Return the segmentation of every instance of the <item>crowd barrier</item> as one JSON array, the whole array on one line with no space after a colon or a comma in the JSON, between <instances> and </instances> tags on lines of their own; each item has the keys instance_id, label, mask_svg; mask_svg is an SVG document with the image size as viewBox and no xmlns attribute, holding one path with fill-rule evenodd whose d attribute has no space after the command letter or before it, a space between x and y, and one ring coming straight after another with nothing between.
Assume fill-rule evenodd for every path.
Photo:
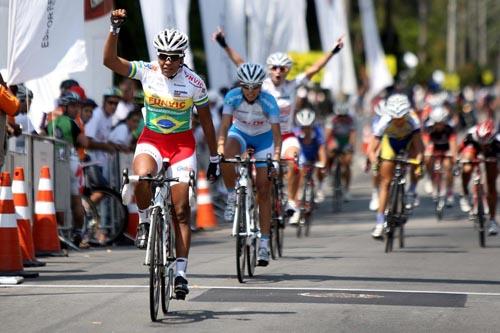
<instances>
[{"instance_id":1,"label":"crowd barrier","mask_svg":"<svg viewBox=\"0 0 500 333\"><path fill-rule=\"evenodd\" d=\"M63 237L69 238L73 225L71 212L70 173L70 158L71 146L66 142L50 137L27 134L23 134L19 137L9 139L9 147L3 170L12 173L16 167L22 167L25 171L25 179L27 186L27 196L30 207L34 207L36 191L39 181L40 170L44 166L48 166L52 176L56 211L59 231ZM121 175L124 168L130 168L133 157L133 153L118 153L109 155L109 164L103 169L107 172L104 176L109 180L110 187L119 190L121 186Z\"/></svg>"}]
</instances>

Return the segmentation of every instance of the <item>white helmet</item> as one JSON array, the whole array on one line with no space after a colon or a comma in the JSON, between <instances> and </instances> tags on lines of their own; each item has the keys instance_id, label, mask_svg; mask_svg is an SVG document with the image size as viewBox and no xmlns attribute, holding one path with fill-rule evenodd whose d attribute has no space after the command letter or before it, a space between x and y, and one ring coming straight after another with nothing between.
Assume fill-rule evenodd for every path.
<instances>
[{"instance_id":1,"label":"white helmet","mask_svg":"<svg viewBox=\"0 0 500 333\"><path fill-rule=\"evenodd\" d=\"M437 106L433 108L429 116L430 120L434 123L445 122L449 115L449 112L445 107L441 106Z\"/></svg>"},{"instance_id":2,"label":"white helmet","mask_svg":"<svg viewBox=\"0 0 500 333\"><path fill-rule=\"evenodd\" d=\"M297 123L301 126L308 126L312 125L315 119L315 112L311 110L306 108L299 111L296 115L296 119Z\"/></svg>"},{"instance_id":3,"label":"white helmet","mask_svg":"<svg viewBox=\"0 0 500 333\"><path fill-rule=\"evenodd\" d=\"M385 106L385 110L386 114L393 118L401 118L408 114L411 109L411 105L409 100L407 96L403 94L396 94L389 96L386 102Z\"/></svg>"},{"instance_id":4,"label":"white helmet","mask_svg":"<svg viewBox=\"0 0 500 333\"><path fill-rule=\"evenodd\" d=\"M283 66L289 68L291 67L293 62L292 61L286 53L278 52L272 54L268 57L266 62L268 66Z\"/></svg>"},{"instance_id":5,"label":"white helmet","mask_svg":"<svg viewBox=\"0 0 500 333\"><path fill-rule=\"evenodd\" d=\"M383 116L385 112L385 107L386 101L383 99L381 99L374 107L374 112L379 116Z\"/></svg>"},{"instance_id":6,"label":"white helmet","mask_svg":"<svg viewBox=\"0 0 500 333\"><path fill-rule=\"evenodd\" d=\"M241 84L250 85L261 85L266 75L265 69L262 65L253 63L243 63L238 67L237 71L237 75L238 79Z\"/></svg>"},{"instance_id":7,"label":"white helmet","mask_svg":"<svg viewBox=\"0 0 500 333\"><path fill-rule=\"evenodd\" d=\"M189 42L187 35L180 31L176 29L166 29L160 32L155 38L153 44L158 52L163 52L184 53L188 46Z\"/></svg>"},{"instance_id":8,"label":"white helmet","mask_svg":"<svg viewBox=\"0 0 500 333\"><path fill-rule=\"evenodd\" d=\"M337 115L347 115L349 112L350 106L348 102L337 102L335 105L334 109L334 113Z\"/></svg>"}]
</instances>

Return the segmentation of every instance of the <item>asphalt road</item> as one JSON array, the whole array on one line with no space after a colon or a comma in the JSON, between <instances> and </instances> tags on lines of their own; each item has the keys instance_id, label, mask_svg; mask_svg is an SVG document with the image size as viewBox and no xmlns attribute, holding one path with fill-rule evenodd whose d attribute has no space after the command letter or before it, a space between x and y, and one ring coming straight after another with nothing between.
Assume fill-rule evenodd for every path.
<instances>
[{"instance_id":1,"label":"asphalt road","mask_svg":"<svg viewBox=\"0 0 500 333\"><path fill-rule=\"evenodd\" d=\"M162 332L176 330L187 332L330 332L500 332L500 237L488 237L486 248L479 248L477 234L472 225L456 207L446 211L443 222L435 221L431 199L423 197L421 206L417 208L407 225L406 247L385 255L382 243L372 240L369 235L375 215L367 210L370 190L368 177L359 175L352 191L353 201L345 205L343 213L333 214L325 201L317 212L310 238L296 239L293 228L287 228L284 258L272 262L268 268L257 268L256 277L243 284L238 283L235 274L234 242L227 225L222 225L218 230L195 233L188 269L191 291L186 301L171 301L171 313L155 324L149 320L147 269L142 263L144 252L131 247L117 247L70 253L68 257L46 258L47 266L39 270L40 277L28 280L19 286L0 286L0 332Z\"/></svg>"}]
</instances>

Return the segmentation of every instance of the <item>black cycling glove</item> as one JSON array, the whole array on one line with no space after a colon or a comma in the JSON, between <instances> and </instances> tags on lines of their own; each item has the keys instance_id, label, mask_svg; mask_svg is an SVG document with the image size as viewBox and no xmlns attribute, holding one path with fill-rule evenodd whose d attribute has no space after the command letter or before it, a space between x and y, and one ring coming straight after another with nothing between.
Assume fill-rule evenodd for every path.
<instances>
[{"instance_id":1,"label":"black cycling glove","mask_svg":"<svg viewBox=\"0 0 500 333\"><path fill-rule=\"evenodd\" d=\"M207 179L212 182L216 181L220 174L220 161L221 159L219 155L215 155L217 156L210 156L210 161L207 172Z\"/></svg>"}]
</instances>

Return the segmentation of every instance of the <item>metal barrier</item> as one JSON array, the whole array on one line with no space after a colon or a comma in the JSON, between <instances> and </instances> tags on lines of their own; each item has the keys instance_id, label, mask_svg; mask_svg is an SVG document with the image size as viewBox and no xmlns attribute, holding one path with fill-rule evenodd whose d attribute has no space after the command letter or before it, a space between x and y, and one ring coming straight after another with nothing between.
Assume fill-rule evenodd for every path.
<instances>
[{"instance_id":1,"label":"metal barrier","mask_svg":"<svg viewBox=\"0 0 500 333\"><path fill-rule=\"evenodd\" d=\"M33 212L39 179L39 174L41 167L47 165L50 170L54 188L55 206L59 226L60 230L63 235L68 235L72 228L70 184L70 166L69 161L71 148L69 144L61 140L53 138L27 134L22 134L23 140L11 138L4 168L12 174L16 167L23 167L24 169L28 200Z\"/></svg>"}]
</instances>

